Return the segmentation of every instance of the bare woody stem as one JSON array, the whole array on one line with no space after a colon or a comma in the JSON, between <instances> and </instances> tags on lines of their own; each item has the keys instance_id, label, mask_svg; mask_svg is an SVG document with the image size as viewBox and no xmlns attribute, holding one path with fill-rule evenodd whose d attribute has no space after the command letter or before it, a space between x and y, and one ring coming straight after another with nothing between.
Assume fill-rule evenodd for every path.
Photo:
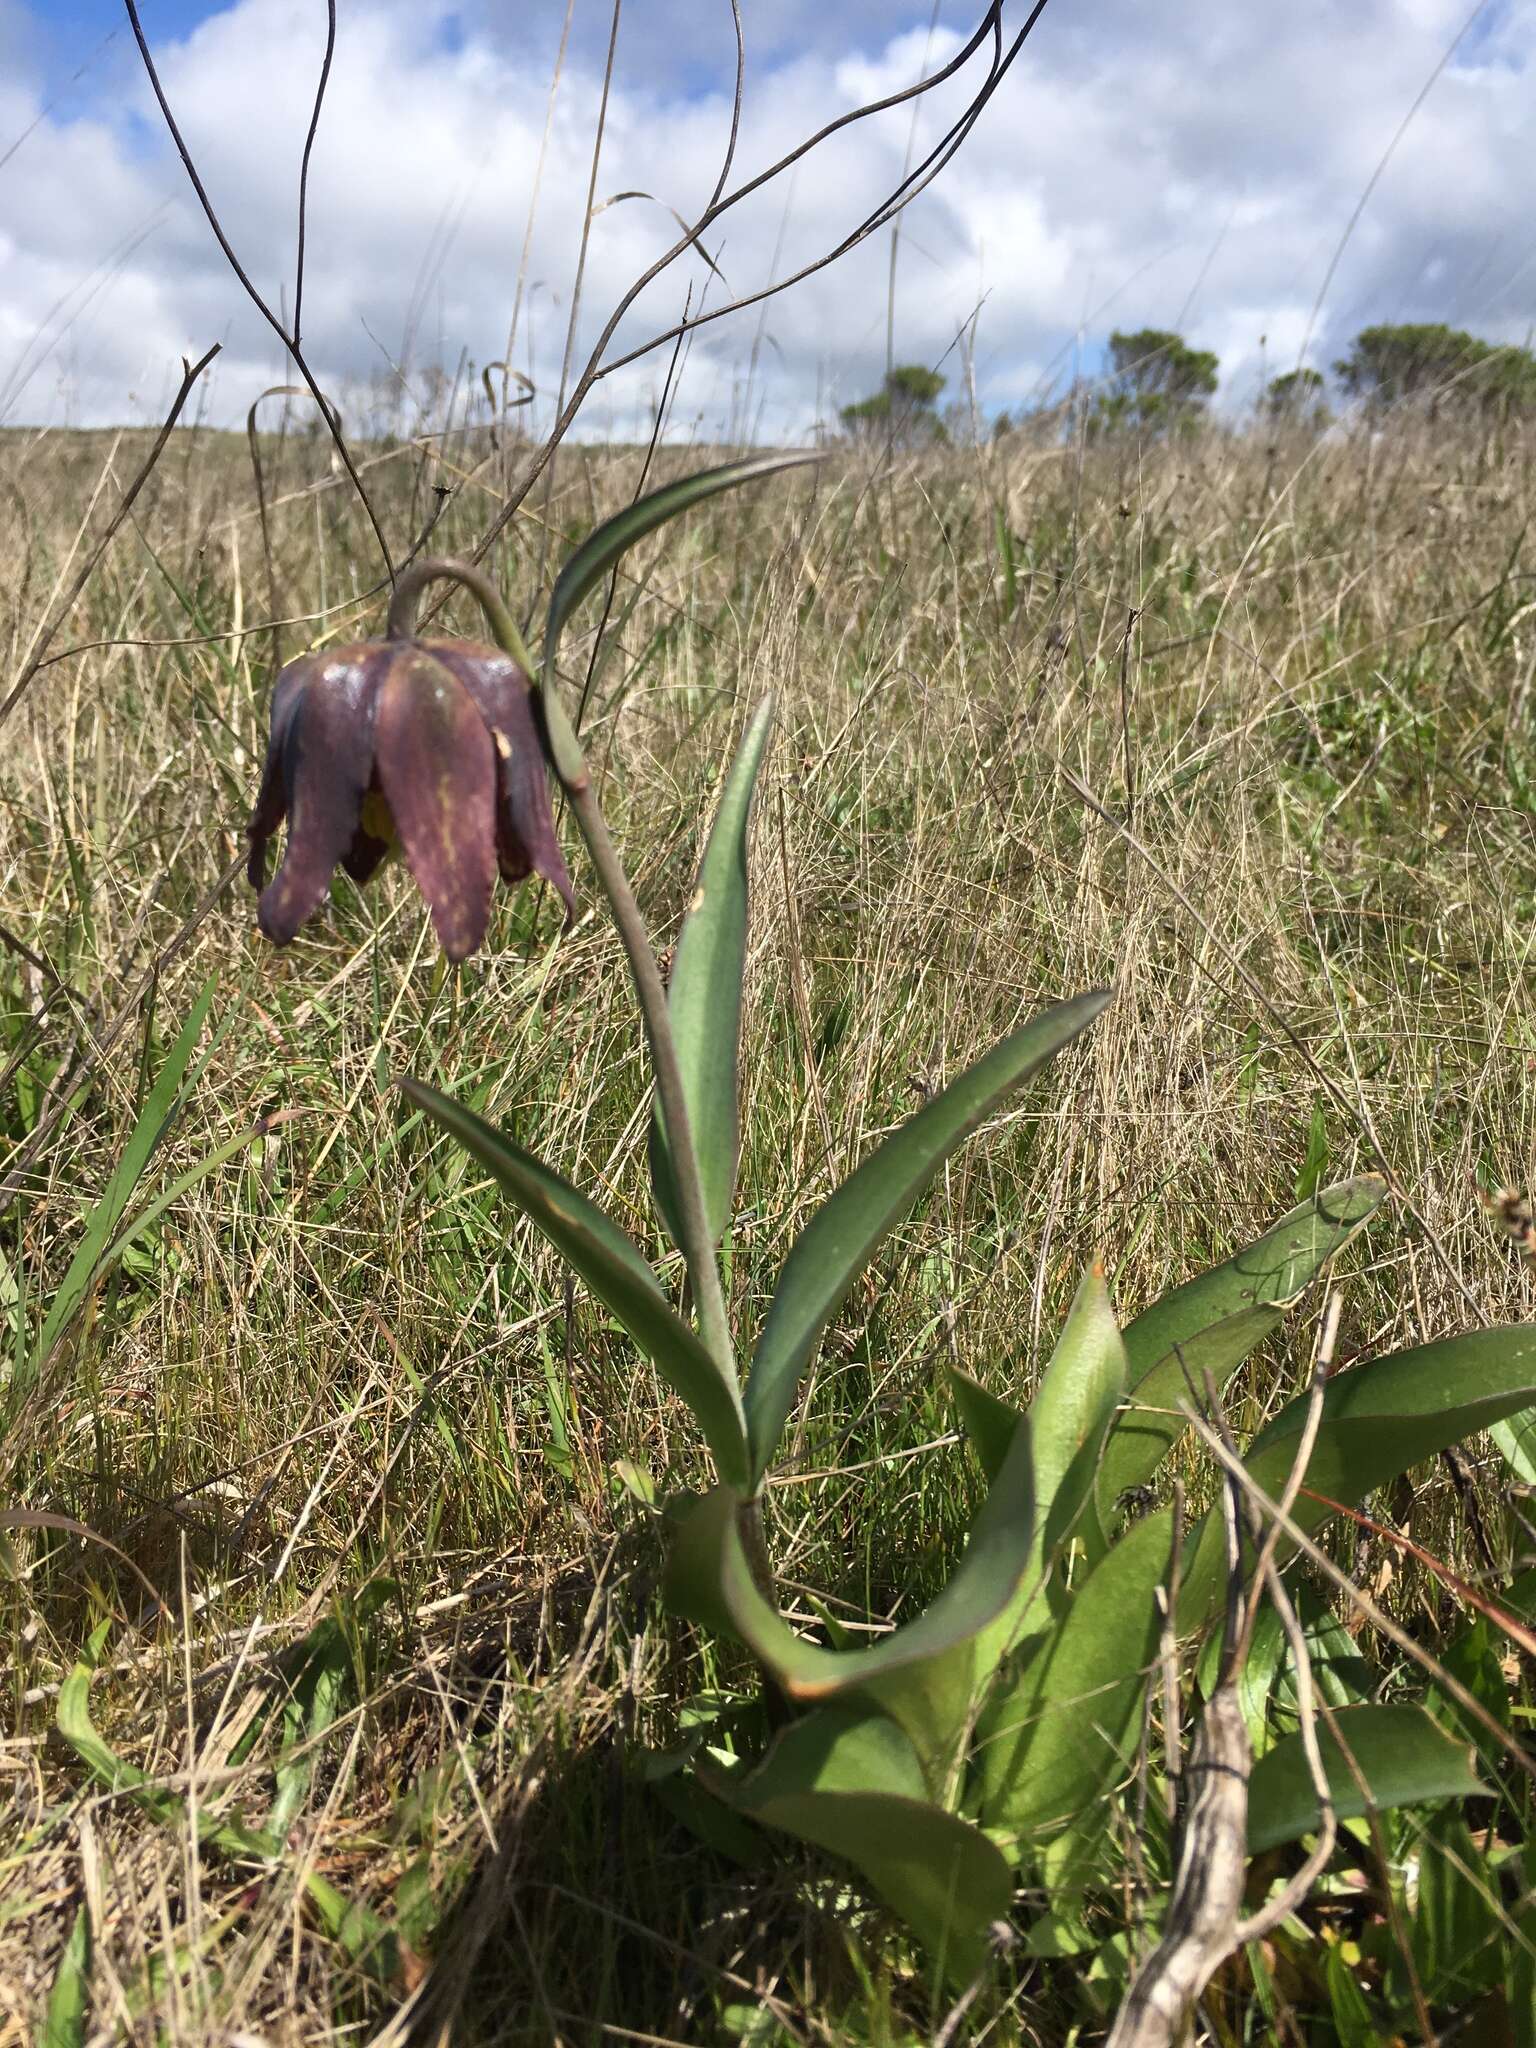
<instances>
[{"instance_id":1,"label":"bare woody stem","mask_svg":"<svg viewBox=\"0 0 1536 2048\"><path fill-rule=\"evenodd\" d=\"M627 957L643 1016L672 1157L678 1198L681 1245L705 1345L734 1381L736 1370L719 1271L706 1218L692 1132L661 971L630 884L600 810L580 746L553 686L538 693L552 759L581 831ZM394 586L385 630L392 639L412 636L419 593L434 580L456 581L478 600L498 644L525 671L532 689L538 672L517 624L492 580L476 566L453 558L427 558L404 570Z\"/></svg>"}]
</instances>

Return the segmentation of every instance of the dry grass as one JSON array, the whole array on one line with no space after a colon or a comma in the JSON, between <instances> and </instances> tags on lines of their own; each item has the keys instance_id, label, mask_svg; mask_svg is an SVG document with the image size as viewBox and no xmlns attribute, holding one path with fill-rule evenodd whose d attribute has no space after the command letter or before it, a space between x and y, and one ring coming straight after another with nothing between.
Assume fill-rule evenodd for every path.
<instances>
[{"instance_id":1,"label":"dry grass","mask_svg":"<svg viewBox=\"0 0 1536 2048\"><path fill-rule=\"evenodd\" d=\"M5 1425L0 1501L74 1518L116 1549L52 1528L15 1533L0 1760L11 1784L0 1892L0 2043L32 2037L76 1905L90 1907L98 2038L287 2042L404 2037L401 2000L459 2040L911 2040L933 2025L913 1978L863 1975L848 1899L790 1859L751 1873L705 1855L621 1762L720 1678L710 1650L657 1614L659 1540L614 1475L623 1458L678 1486L703 1469L679 1407L472 1167L406 1115L389 1077L412 1070L478 1102L662 1249L644 1200L644 1076L617 942L594 910L565 938L547 900L503 900L486 954L446 980L404 876L338 897L286 955L263 946L234 860L261 750L272 644L260 532L241 444L184 431L58 641L96 644L44 669L5 732L0 762L0 1173L20 1182L0 1216L0 1303L18 1333L58 1283L161 1057L207 976L217 974L212 1056L152 1161L138 1204L249 1132L132 1246ZM1345 1357L1533 1311L1536 1284L1489 1230L1473 1186L1536 1181L1536 770L1532 448L1404 428L1381 438L1279 447L1219 434L1143 454L1008 442L870 473L841 463L718 504L627 565L606 641L569 640L613 824L656 932L675 926L723 758L760 692L779 692L779 728L758 811L736 1312L749 1327L794 1225L926 1088L1045 1000L1113 976L1119 996L1088 1047L957 1160L830 1331L773 1512L785 1579L887 1612L936 1582L970 1498L963 1452L909 1456L953 1429L936 1368L947 1347L990 1385L1028 1384L1088 1252L1104 1250L1125 1313L1291 1204L1303 1172L1387 1162L1417 1215L1385 1215L1349 1260ZM198 1809L262 1820L271 1801L285 1652L328 1618L343 1631L342 1686L281 1866L263 1877L101 1785L52 1734L58 1691L94 1624L110 1619L90 1711L117 1752ZM135 436L0 440L0 629L15 673L87 528L133 468ZM313 442L269 443L277 585L284 652L380 622L366 529ZM492 473L456 443L374 450L369 480L399 546L451 484L433 547L468 543L487 517ZM554 548L635 488L636 454L570 450L549 515ZM1072 1984L1029 1964L973 2023L993 2041L1066 2039ZM406 1952L381 1988L305 1900L311 1870L403 1931ZM1417 1541L1478 1577L1468 1506L1434 1467L1392 1504ZM1525 1545L1498 1459L1474 1446L1474 1499L1501 1565ZM1236 1413L1249 1424L1296 1389L1306 1330L1249 1368ZM1401 1558L1385 1597L1435 1647L1458 1618ZM546 533L530 513L495 566L507 588L530 596ZM1145 857L1082 801L1073 778L1133 828Z\"/></svg>"}]
</instances>

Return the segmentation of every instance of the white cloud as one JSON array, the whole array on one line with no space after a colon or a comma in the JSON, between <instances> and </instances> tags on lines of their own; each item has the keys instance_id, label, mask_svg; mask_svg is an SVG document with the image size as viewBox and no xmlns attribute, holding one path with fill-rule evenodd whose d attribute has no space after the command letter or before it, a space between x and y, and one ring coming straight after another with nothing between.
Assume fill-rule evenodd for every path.
<instances>
[{"instance_id":1,"label":"white cloud","mask_svg":"<svg viewBox=\"0 0 1536 2048\"><path fill-rule=\"evenodd\" d=\"M1116 325L1173 324L1220 353L1230 393L1247 397L1260 368L1293 360L1345 222L1409 106L1463 23L1465 0L1299 0L1284 11L1195 0L1178 10L1127 0L1056 0L958 159L903 220L896 330L900 357L937 362L979 303L977 370L983 404L1017 404ZM515 42L490 0L354 0L342 9L337 56L312 174L305 342L323 384L348 391L387 365L497 359L505 348L562 4L548 0ZM0 169L0 418L103 420L155 413L174 387L182 357L223 339L213 411L231 421L285 366L214 246L127 49L53 106ZM1443 318L1517 341L1536 320L1531 0L1487 9L1399 145L1341 262L1312 342L1322 363L1368 318ZM310 0L238 0L159 52L165 85L225 226L259 288L291 310L297 170L321 50L323 11ZM580 336L588 348L623 289L713 186L728 122L729 11L700 24L696 0L640 0L624 15L597 195L639 189L655 196L608 206L592 224ZM748 364L763 326L754 394L763 433L792 433L877 381L884 361L889 240L883 236L826 274L697 335L675 419L717 433L741 410ZM747 176L859 98L910 84L928 47L927 10L746 0L747 102L736 173ZM709 243L736 293L783 275L853 226L901 175L912 119L905 109L854 129L732 214ZM543 181L517 354L546 395L557 383L605 45L579 9ZM0 158L45 102L42 11L0 0ZM665 370L664 353L598 386L591 429L634 434ZM621 350L676 318L688 284L717 303L722 286L691 256L653 287L617 338ZM949 0L932 43L933 62L952 54L976 9ZM951 88L919 116L919 157L960 101Z\"/></svg>"}]
</instances>

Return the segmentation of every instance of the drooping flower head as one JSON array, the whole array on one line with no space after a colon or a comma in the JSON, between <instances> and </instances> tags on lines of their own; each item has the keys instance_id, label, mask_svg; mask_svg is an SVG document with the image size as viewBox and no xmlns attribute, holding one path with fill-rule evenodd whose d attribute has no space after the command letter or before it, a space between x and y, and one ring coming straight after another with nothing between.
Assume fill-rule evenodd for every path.
<instances>
[{"instance_id":1,"label":"drooping flower head","mask_svg":"<svg viewBox=\"0 0 1536 2048\"><path fill-rule=\"evenodd\" d=\"M261 787L249 825L249 879L259 891L259 927L277 945L287 944L323 901L338 863L359 884L368 881L396 839L430 910L442 950L455 962L472 955L484 939L496 873L512 885L536 872L554 885L571 911L573 888L555 835L541 718L525 672L508 654L470 641L393 637L302 656L284 667L273 690L269 744ZM266 881L266 843L286 816L289 831L284 858L270 885Z\"/></svg>"}]
</instances>

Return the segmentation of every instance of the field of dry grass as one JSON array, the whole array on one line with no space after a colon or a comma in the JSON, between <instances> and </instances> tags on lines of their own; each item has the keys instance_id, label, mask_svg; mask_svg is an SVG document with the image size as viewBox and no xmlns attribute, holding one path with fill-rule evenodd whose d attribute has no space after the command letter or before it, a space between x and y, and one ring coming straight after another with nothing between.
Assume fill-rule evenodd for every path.
<instances>
[{"instance_id":1,"label":"field of dry grass","mask_svg":"<svg viewBox=\"0 0 1536 2048\"><path fill-rule=\"evenodd\" d=\"M0 737L0 1311L7 1327L0 1508L8 1512L0 1850L0 2043L37 2039L71 1925L89 1926L90 2038L188 2043L359 2040L916 2041L942 2026L900 1940L830 1865L786 1851L745 1869L705 1850L625 1761L732 1674L656 1604L660 1536L627 1483L696 1484L704 1461L681 1408L540 1240L389 1085L405 1071L449 1087L604 1200L666 1261L645 1195L646 1082L621 953L565 829L582 915L567 934L547 893L499 897L487 951L446 973L404 871L346 885L286 953L260 940L239 860L275 655L379 628L384 607L368 531L316 441L265 442L271 581L242 440L182 430ZM949 1358L998 1391L1030 1387L1087 1255L1101 1250L1127 1315L1333 1176L1380 1166L1397 1195L1344 1260L1343 1358L1536 1311L1536 1275L1498 1239L1475 1191L1536 1181L1535 441L1407 425L1310 444L1210 432L1168 448L1005 441L867 467L841 457L708 506L628 560L601 640L591 605L565 647L611 822L658 940L676 930L723 761L761 693L778 692L778 725L757 808L734 1305L747 1325L794 1225L921 1096L1043 1002L1112 979L1117 998L1095 1033L950 1165L830 1329L770 1516L784 1587L896 1616L938 1584L976 1487L940 1381ZM0 630L8 687L148 437L7 435L0 443ZM1533 1547L1510 1470L1474 1440L1461 1486L1432 1464L1374 1510L1465 1578L1498 1587ZM123 1214L146 1217L46 1349L38 1334L178 1032L213 981L191 1083ZM433 548L472 543L493 509L496 466L454 441L363 450L384 525L401 553L447 486ZM638 453L571 448L493 562L504 588L531 606L542 564L636 488ZM964 2019L978 2041L1095 2039L1083 1970L1022 1955ZM1235 1964L1204 2022L1211 2041L1342 2039L1282 1938L1264 1991ZM1445 1650L1467 1615L1409 1555L1352 1531L1335 1554L1430 1650ZM1247 1428L1304 1382L1316 1304L1244 1370L1232 1415ZM83 1656L96 1667L73 1691L112 1754L94 1770L56 1732L62 1688ZM262 1871L215 1836L234 1816L263 1827L277 1797L290 1853ZM1488 2039L1450 2008L1438 2039Z\"/></svg>"}]
</instances>

